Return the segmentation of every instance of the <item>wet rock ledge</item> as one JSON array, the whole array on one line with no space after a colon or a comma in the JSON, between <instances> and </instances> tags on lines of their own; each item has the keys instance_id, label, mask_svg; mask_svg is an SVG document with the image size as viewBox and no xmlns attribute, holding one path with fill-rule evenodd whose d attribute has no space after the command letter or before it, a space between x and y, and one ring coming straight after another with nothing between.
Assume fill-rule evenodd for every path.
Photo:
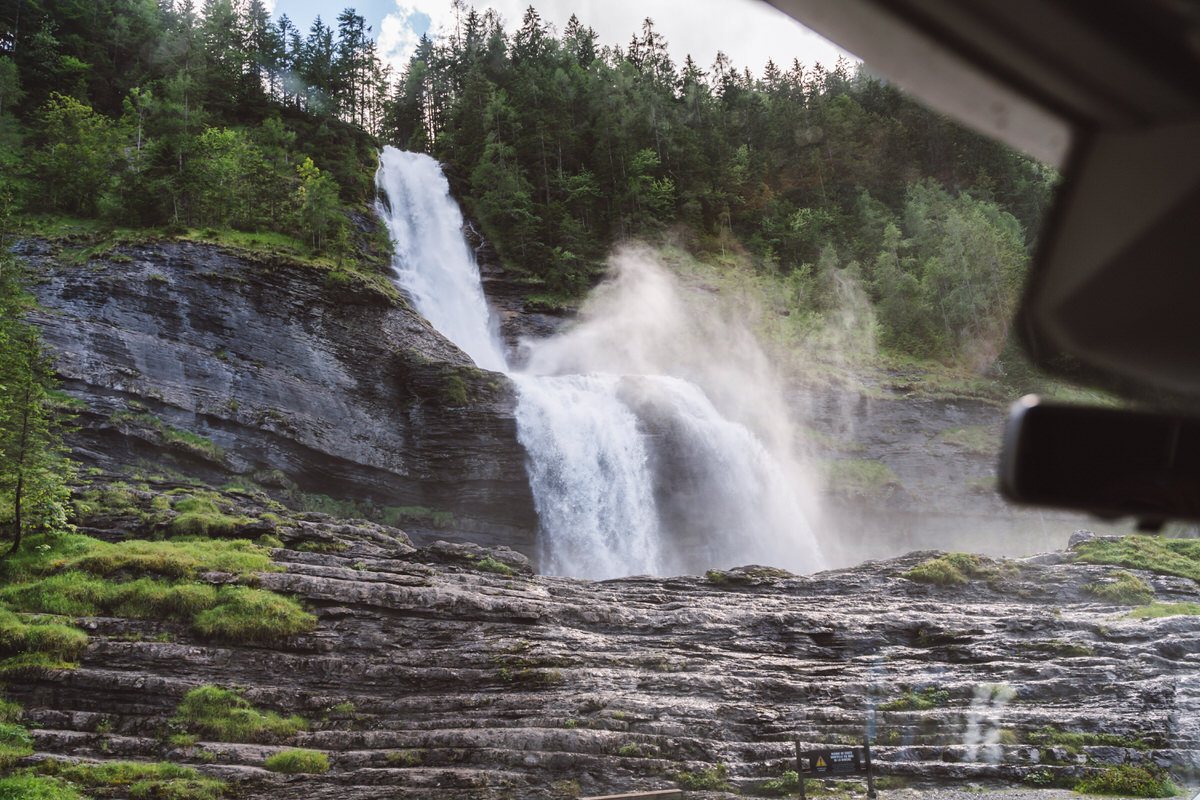
<instances>
[{"instance_id":1,"label":"wet rock ledge","mask_svg":"<svg viewBox=\"0 0 1200 800\"><path fill-rule=\"evenodd\" d=\"M1071 552L1018 561L971 561L959 584L921 583L905 573L939 555L927 552L804 577L752 566L691 577L586 581L535 575L518 552L442 542L417 549L399 529L308 514L279 520L273 559L284 571L263 573L258 586L298 596L319 619L315 632L272 645L236 645L198 638L185 625L104 617L78 620L92 637L77 669L10 677L8 693L24 705L37 750L24 764L47 758L172 760L228 781L239 798L262 798L562 798L624 790L668 788L708 775L689 798L769 793L763 783L792 768L793 743L851 742L870 732L879 769L893 787L1066 782L1111 764L1149 765L1189 779L1200 762L1200 617L1131 618L1130 607L1097 594L1095 589L1124 579L1117 567L1079 563ZM185 693L205 683L240 689L256 707L305 716L309 729L268 743L179 742L170 721ZM269 755L294 746L325 752L332 767L321 775L285 775L263 769ZM1134 570L1161 603L1200 602L1195 581ZM119 519L89 532L115 540L129 532ZM220 584L230 577L211 572L202 579ZM1087 734L1072 743L1055 732Z\"/></svg>"}]
</instances>

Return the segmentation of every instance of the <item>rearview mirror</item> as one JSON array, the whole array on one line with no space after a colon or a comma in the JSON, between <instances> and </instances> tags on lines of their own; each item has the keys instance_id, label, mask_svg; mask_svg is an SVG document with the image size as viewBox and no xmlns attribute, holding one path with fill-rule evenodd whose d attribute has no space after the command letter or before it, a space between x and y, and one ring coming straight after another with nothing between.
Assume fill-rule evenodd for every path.
<instances>
[{"instance_id":1,"label":"rearview mirror","mask_svg":"<svg viewBox=\"0 0 1200 800\"><path fill-rule=\"evenodd\" d=\"M1142 528L1154 530L1170 519L1200 519L1200 420L1145 412L1041 403L1036 396L1028 396L1014 404L1005 432L1000 468L1000 492L1016 503L1083 510L1104 518L1135 517Z\"/></svg>"}]
</instances>

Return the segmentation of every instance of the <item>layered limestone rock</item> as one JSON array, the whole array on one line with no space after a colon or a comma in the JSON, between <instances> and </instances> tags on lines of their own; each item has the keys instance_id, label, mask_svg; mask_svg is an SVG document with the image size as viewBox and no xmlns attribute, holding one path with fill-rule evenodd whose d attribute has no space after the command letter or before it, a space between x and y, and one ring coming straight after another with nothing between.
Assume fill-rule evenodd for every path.
<instances>
[{"instance_id":1,"label":"layered limestone rock","mask_svg":"<svg viewBox=\"0 0 1200 800\"><path fill-rule=\"evenodd\" d=\"M967 585L946 587L916 583L904 574L930 552L803 577L755 566L710 573L706 577L636 578L599 582L537 576L514 551L448 543L415 549L400 530L309 515L281 522L275 560L287 571L261 575L260 586L298 595L320 620L315 633L270 646L241 646L197 639L185 625L109 618L80 620L93 638L77 670L20 676L8 692L25 705L39 757L171 759L231 781L243 798L554 798L676 786L682 773L724 777L727 789L689 792L689 798L759 793L763 782L793 768L794 740L815 746L873 737L880 774L924 785L1066 780L1102 765L1143 763L1193 776L1200 761L1200 628L1194 615L1141 620L1084 588L1111 578L1115 568L1075 563L1069 553L991 564ZM184 693L202 683L241 688L255 705L307 717L311 730L267 745L203 741L182 748L169 743L170 719ZM324 775L286 776L264 770L266 757L290 746L325 751L333 767ZM1194 581L1139 572L1163 602L1200 600ZM1046 727L1108 736L1071 746L1037 738Z\"/></svg>"},{"instance_id":2,"label":"layered limestone rock","mask_svg":"<svg viewBox=\"0 0 1200 800\"><path fill-rule=\"evenodd\" d=\"M68 244L27 239L17 250L36 271L37 321L56 356L66 391L86 404L73 445L83 462L109 470L141 464L153 473L168 467L220 484L235 477L277 487L294 483L303 491L429 510L441 519L452 517L456 535L477 541L511 545L532 553L536 521L513 419L514 393L505 376L480 371L402 300L350 275L239 253L209 245L171 241L116 246L84 260Z\"/></svg>"}]
</instances>

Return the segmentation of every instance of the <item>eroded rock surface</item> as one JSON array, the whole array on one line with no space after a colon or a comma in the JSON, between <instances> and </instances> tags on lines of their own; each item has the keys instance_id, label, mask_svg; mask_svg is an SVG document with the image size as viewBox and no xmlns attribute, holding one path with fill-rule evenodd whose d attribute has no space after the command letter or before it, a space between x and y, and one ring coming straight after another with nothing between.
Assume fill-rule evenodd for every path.
<instances>
[{"instance_id":1,"label":"eroded rock surface","mask_svg":"<svg viewBox=\"0 0 1200 800\"><path fill-rule=\"evenodd\" d=\"M532 553L536 520L513 419L514 393L505 376L479 370L403 301L345 276L196 243L168 241L114 247L83 262L69 244L27 239L17 250L36 270L35 294L43 309L36 318L55 353L66 391L86 403L75 453L86 462L108 469L144 463L157 471L168 465L219 484L236 475L268 485L285 480L311 492L452 514L455 534L477 541L511 545ZM171 428L198 435L217 447L205 449L172 439ZM416 537L449 534L430 530L414 530Z\"/></svg>"},{"instance_id":2,"label":"eroded rock surface","mask_svg":"<svg viewBox=\"0 0 1200 800\"><path fill-rule=\"evenodd\" d=\"M9 685L10 694L25 705L40 757L172 759L234 782L244 798L551 798L673 786L677 772L726 767L730 789L752 793L761 782L793 767L793 740L812 744L850 742L870 731L881 773L935 785L1020 781L1032 775L1064 778L1100 764L1152 764L1192 776L1200 764L1200 619L1189 615L1142 621L1086 592L1084 585L1110 577L1114 568L1073 563L1069 553L991 565L987 576L955 588L918 584L903 575L929 552L803 577L754 566L692 577L588 581L534 575L521 555L455 543L415 549L399 530L311 515L291 519L277 531L286 544L273 555L287 571L261 575L261 586L298 595L320 617L317 632L269 648L197 640L185 626L107 618L81 620L93 638L78 670L27 676ZM204 683L241 687L256 705L306 716L315 728L276 745L200 742L184 749L167 744L168 722L185 691ZM327 751L334 767L322 776L282 776L261 768L268 754L295 746ZM1130 744L1068 748L1028 743L1044 727L1115 735ZM1194 581L1141 573L1163 602L1200 600ZM929 709L896 710L909 692L932 699ZM297 547L314 540L347 548L337 553L301 552ZM726 797L718 790L689 797Z\"/></svg>"}]
</instances>

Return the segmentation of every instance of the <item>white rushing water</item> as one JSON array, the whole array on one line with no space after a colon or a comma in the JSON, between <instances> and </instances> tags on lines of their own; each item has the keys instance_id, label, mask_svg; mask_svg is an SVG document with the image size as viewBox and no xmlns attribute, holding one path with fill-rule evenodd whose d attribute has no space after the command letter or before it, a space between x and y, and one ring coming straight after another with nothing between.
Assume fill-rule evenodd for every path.
<instances>
[{"instance_id":1,"label":"white rushing water","mask_svg":"<svg viewBox=\"0 0 1200 800\"><path fill-rule=\"evenodd\" d=\"M473 254L462 235L463 218L439 166L431 157L384 147L376 180L382 199L377 206L394 243L396 280L420 313L483 368L509 373L518 391L517 434L527 453L527 470L540 522L540 568L547 573L596 578L641 574L681 574L756 562L806 571L821 566L821 557L806 517L805 477L791 452L790 438L778 432L779 403L755 404L753 381L734 368L712 351L711 342L683 349L690 335L677 291L664 272L636 257L617 264L616 289L568 334L535 344L526 372L509 369L495 320L488 307Z\"/></svg>"}]
</instances>

